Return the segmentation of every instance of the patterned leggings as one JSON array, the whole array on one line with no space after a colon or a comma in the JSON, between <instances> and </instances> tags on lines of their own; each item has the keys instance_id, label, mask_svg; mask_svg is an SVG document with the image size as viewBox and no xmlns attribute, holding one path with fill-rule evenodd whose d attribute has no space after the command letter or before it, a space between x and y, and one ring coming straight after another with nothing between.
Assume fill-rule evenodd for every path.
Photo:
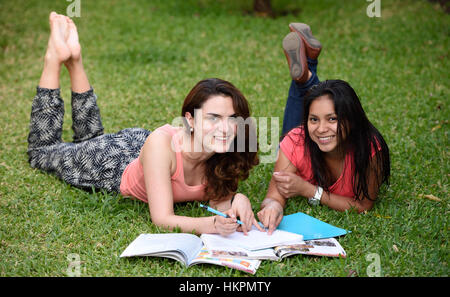
<instances>
[{"instance_id":1,"label":"patterned leggings","mask_svg":"<svg viewBox=\"0 0 450 297\"><path fill-rule=\"evenodd\" d=\"M62 130L64 111L64 103L60 95L60 89L49 89L37 87L37 93L32 104L30 124L30 130L28 138L28 153L30 166L54 174L71 185L86 189L104 189L111 192L120 192L121 176L126 166L137 157L150 131L140 128L125 129L113 134L103 134L103 127L101 122L99 109L96 102L97 98L92 88L88 91L83 93L72 92L72 127L74 134L72 143L62 142Z\"/></svg>"}]
</instances>

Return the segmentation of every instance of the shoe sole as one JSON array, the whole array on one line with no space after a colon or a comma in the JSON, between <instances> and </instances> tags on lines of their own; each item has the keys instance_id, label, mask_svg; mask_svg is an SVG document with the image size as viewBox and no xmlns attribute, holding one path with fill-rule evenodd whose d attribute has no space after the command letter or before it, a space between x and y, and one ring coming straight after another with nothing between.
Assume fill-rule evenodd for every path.
<instances>
[{"instance_id":1,"label":"shoe sole","mask_svg":"<svg viewBox=\"0 0 450 297\"><path fill-rule=\"evenodd\" d=\"M300 81L304 81L307 76L307 70L306 57L301 38L295 33L291 31L283 40L283 46L284 52L288 61L291 77L295 80Z\"/></svg>"},{"instance_id":2,"label":"shoe sole","mask_svg":"<svg viewBox=\"0 0 450 297\"><path fill-rule=\"evenodd\" d=\"M309 26L309 25L302 23L290 23L289 26L290 30L299 34L300 38L301 37L305 44L306 49L306 53L309 58L316 59L319 55L322 48L320 41L315 38L312 34L312 32Z\"/></svg>"}]
</instances>

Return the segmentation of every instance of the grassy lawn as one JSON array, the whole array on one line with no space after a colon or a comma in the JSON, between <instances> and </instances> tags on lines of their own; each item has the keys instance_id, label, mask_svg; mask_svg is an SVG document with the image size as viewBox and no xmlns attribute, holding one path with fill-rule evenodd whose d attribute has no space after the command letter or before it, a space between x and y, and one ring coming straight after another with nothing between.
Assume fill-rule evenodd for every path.
<instances>
[{"instance_id":1,"label":"grassy lawn","mask_svg":"<svg viewBox=\"0 0 450 297\"><path fill-rule=\"evenodd\" d=\"M255 276L346 276L353 270L359 276L365 276L373 260L365 258L374 253L380 256L381 276L448 276L449 200L449 80L450 18L439 6L424 0L381 0L381 18L369 18L366 14L367 0L332 1L302 0L296 1L272 0L275 10L301 9L299 16L287 15L273 19L256 17L243 12L251 9L251 1L223 1L201 0L157 1L81 0L81 17L75 18L83 50L83 58L90 81L96 91L106 134L130 127L153 129L171 121L180 113L183 99L197 81L210 77L219 77L230 81L243 91L250 103L254 117L280 117L280 127L290 79L281 44L283 37L289 32L288 23L298 21L308 23L323 45L318 73L321 80L337 78L349 81L359 95L369 118L384 136L391 150L391 186L383 188L374 209L364 214L334 211L324 207L312 208L301 198L289 200L285 215L301 211L338 227L349 229L352 233L338 239L348 254L346 259L297 256L287 258L280 262L264 261ZM174 260L155 258L139 258L121 259L117 256L141 233L165 232L151 223L147 204L106 193L88 193L68 185L54 177L31 168L27 161L27 138L31 104L41 72L49 33L48 14L53 10L65 14L68 1L0 1L0 151L0 276L65 276L69 264L68 255L74 253L80 256L82 276L251 276L240 271L212 265L198 265L187 269ZM273 168L273 162L255 168L239 190L250 197L256 213L265 194ZM66 109L63 139L71 142L70 83L66 69L61 72L61 86ZM179 215L206 216L194 203L176 204L175 211ZM441 201L426 199L420 194L437 196Z\"/></svg>"}]
</instances>

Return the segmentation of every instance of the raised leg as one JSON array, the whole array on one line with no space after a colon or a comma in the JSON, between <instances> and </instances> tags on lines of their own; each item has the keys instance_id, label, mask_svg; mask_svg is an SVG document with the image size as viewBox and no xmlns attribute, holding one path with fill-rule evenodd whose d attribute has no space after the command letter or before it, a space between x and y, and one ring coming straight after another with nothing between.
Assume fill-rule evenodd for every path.
<instances>
[{"instance_id":1,"label":"raised leg","mask_svg":"<svg viewBox=\"0 0 450 297\"><path fill-rule=\"evenodd\" d=\"M302 123L304 111L303 103L303 99L309 89L316 84L320 82L316 72L317 68L317 60L312 60L308 58L308 69L309 67L308 80L304 83L299 83L292 79L285 108L283 121L282 136L283 137L292 129L298 126Z\"/></svg>"},{"instance_id":2,"label":"raised leg","mask_svg":"<svg viewBox=\"0 0 450 297\"><path fill-rule=\"evenodd\" d=\"M66 39L68 38L68 25L65 17L52 12L49 16L50 27L51 31L47 49L44 59L44 66L39 85L41 88L54 89L58 89L60 85L59 82L60 72L62 63L68 60L71 56L71 52L66 43Z\"/></svg>"},{"instance_id":3,"label":"raised leg","mask_svg":"<svg viewBox=\"0 0 450 297\"><path fill-rule=\"evenodd\" d=\"M81 51L81 47L79 41L77 29L73 21L68 17L66 17L68 25L68 32L67 45L70 50L71 54L70 58L66 61L64 63L67 68L69 72L71 83L71 88L73 92L78 93L83 93L90 90L91 87L84 69L82 61Z\"/></svg>"},{"instance_id":4,"label":"raised leg","mask_svg":"<svg viewBox=\"0 0 450 297\"><path fill-rule=\"evenodd\" d=\"M72 128L74 132L73 141L74 143L80 142L99 136L103 134L103 128L100 115L100 111L97 105L96 100L97 98L90 84L82 62L81 47L79 41L77 29L73 21L68 17L66 17L68 28L68 37L66 43L72 55L64 63L69 72L71 82L72 96L71 100L72 108Z\"/></svg>"},{"instance_id":5,"label":"raised leg","mask_svg":"<svg viewBox=\"0 0 450 297\"><path fill-rule=\"evenodd\" d=\"M33 101L30 122L30 132L28 138L28 151L30 166L54 174L71 185L83 188L93 188L119 192L122 173L126 166L139 155L140 150L150 132L141 128L126 129L114 134L103 134L103 129L94 91L89 84L81 59L81 48L79 44L75 26L70 19L52 12L49 17L51 30L48 47L45 57L44 69L37 89L37 93ZM72 113L74 134L74 142L64 143L61 138L64 113L64 103L60 95L59 82L60 69L63 63L68 68L72 85Z\"/></svg>"}]
</instances>

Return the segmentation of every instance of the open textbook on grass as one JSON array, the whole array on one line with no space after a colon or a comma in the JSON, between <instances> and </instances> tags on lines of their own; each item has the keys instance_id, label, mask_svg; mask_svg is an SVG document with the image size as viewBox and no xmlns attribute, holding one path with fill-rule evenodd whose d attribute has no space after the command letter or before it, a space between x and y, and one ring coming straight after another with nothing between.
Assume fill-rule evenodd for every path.
<instances>
[{"instance_id":1,"label":"open textbook on grass","mask_svg":"<svg viewBox=\"0 0 450 297\"><path fill-rule=\"evenodd\" d=\"M303 244L299 244L278 246L273 249L275 254L281 259L288 256L299 254L312 255L317 256L340 257L346 258L346 252L335 238L328 238L326 239L322 239L305 241Z\"/></svg>"},{"instance_id":2,"label":"open textbook on grass","mask_svg":"<svg viewBox=\"0 0 450 297\"><path fill-rule=\"evenodd\" d=\"M284 217L278 228L270 236L266 232L262 232L253 227L246 236L241 232L236 232L228 236L221 236L217 234L203 234L199 237L193 234L179 233L153 234L140 234L124 251L119 257L150 256L172 258L188 266L202 263L206 263L224 266L255 274L262 260L280 260L288 256L299 254L313 255L317 256L346 257L344 249L334 237L343 235L352 232L328 224L302 213L297 213Z\"/></svg>"},{"instance_id":3,"label":"open textbook on grass","mask_svg":"<svg viewBox=\"0 0 450 297\"><path fill-rule=\"evenodd\" d=\"M127 247L120 257L145 256L167 257L178 261L188 266L202 263L206 263L230 267L254 274L260 264L260 259L266 259L267 251L260 253L257 250L265 249L284 244L299 244L303 242L301 235L296 234L284 231L277 230L270 236L265 232L261 232L254 227L246 236L241 232L236 232L226 237L210 234L203 234L200 238L193 234L179 233L155 234L141 234ZM215 250L206 249L203 243L204 239L209 236L217 236L222 239L221 246L227 246L227 249L222 248ZM252 259L246 255L246 257L240 257L242 250L254 250L253 254L259 256ZM226 249L226 253L222 252Z\"/></svg>"},{"instance_id":4,"label":"open textbook on grass","mask_svg":"<svg viewBox=\"0 0 450 297\"><path fill-rule=\"evenodd\" d=\"M213 256L232 257L236 257L249 259L268 260L280 260L286 257L299 254L318 256L339 257L346 257L346 254L343 248L335 238L331 238L305 241L298 241L287 244L279 245L274 247L256 250L252 250L246 249L241 246L237 246L234 242L227 239L219 235L213 234L203 234L201 237L206 248Z\"/></svg>"},{"instance_id":5,"label":"open textbook on grass","mask_svg":"<svg viewBox=\"0 0 450 297\"><path fill-rule=\"evenodd\" d=\"M260 250L270 248L281 245L294 244L303 242L303 236L301 235L281 230L276 230L270 235L265 232L261 232L253 225L252 228L245 236L243 232L235 232L227 236L222 236L218 234L202 234L201 237L204 243L207 241L215 240L218 245L224 245L237 247L252 251Z\"/></svg>"},{"instance_id":6,"label":"open textbook on grass","mask_svg":"<svg viewBox=\"0 0 450 297\"><path fill-rule=\"evenodd\" d=\"M179 233L169 233L167 234L141 234L128 246L120 256L121 257L146 256L163 257L170 258L178 261L189 267L190 266L203 263L219 265L228 267L254 274L260 265L260 260L256 260L233 257L227 257L223 256L218 253L213 254L205 248L201 239L193 234Z\"/></svg>"},{"instance_id":7,"label":"open textbook on grass","mask_svg":"<svg viewBox=\"0 0 450 297\"><path fill-rule=\"evenodd\" d=\"M215 234L203 234L202 239L207 249L223 256L237 256L250 259L257 259L280 260L285 257L297 254L313 255L317 256L346 257L346 253L335 237L350 233L351 231L339 228L302 213L300 212L290 215L284 216L280 224L273 234L278 238L277 245L273 245L273 241L266 244L266 237L265 233L260 232L254 227L249 233L250 237L247 237L240 232L236 232L229 236L225 237ZM303 240L292 236L293 233L301 235ZM283 236L292 242L283 241Z\"/></svg>"}]
</instances>

